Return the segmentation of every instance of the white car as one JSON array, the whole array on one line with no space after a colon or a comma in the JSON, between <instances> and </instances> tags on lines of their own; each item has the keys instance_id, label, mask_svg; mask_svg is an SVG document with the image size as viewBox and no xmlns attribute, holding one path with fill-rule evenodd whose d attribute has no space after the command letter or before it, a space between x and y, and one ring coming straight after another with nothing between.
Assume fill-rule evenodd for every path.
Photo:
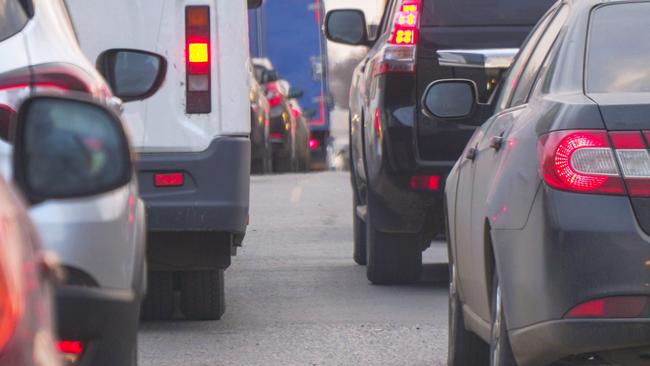
<instances>
[{"instance_id":1,"label":"white car","mask_svg":"<svg viewBox=\"0 0 650 366\"><path fill-rule=\"evenodd\" d=\"M137 178L134 174L125 184L100 193L73 199L53 199L31 207L30 214L43 238L45 248L57 254L67 274L65 281L56 291L58 327L62 349L68 359L82 364L103 365L136 365L137 333L140 305L146 289L145 243L146 238L144 205L139 198ZM63 0L0 0L0 54L12 57L0 57L0 127L0 165L5 179L15 174L9 163L12 147L9 141L9 124L24 99L36 93L52 93L62 95L80 94L119 109L119 104L113 97L105 81L81 51ZM150 83L134 82L134 76L120 71L125 59L144 58L154 64L161 59L153 55L130 52L110 55L104 64L119 80L124 90L135 96L138 88L143 95L154 93L156 81ZM66 182L69 178L62 173L59 179Z\"/></svg>"},{"instance_id":2,"label":"white car","mask_svg":"<svg viewBox=\"0 0 650 366\"><path fill-rule=\"evenodd\" d=\"M83 49L88 58L97 62L110 84L115 80L101 68L106 54L120 50L139 50L163 55L167 66L166 78L157 93L144 100L134 100L123 107L128 118L138 156L138 173L141 195L146 204L148 233L149 295L143 307L143 317L147 319L169 319L174 313L174 292L180 292L180 309L187 319L218 320L225 311L224 288L224 270L230 266L231 256L242 243L249 219L250 141L250 109L248 79L249 50L247 5L245 0L138 0L66 0ZM249 6L259 6L259 1L249 1Z\"/></svg>"}]
</instances>

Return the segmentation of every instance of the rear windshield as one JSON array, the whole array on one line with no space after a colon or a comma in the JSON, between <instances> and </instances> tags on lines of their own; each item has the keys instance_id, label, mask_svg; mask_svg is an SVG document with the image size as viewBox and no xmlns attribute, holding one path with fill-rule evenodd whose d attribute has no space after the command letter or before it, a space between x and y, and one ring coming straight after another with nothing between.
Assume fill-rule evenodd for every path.
<instances>
[{"instance_id":1,"label":"rear windshield","mask_svg":"<svg viewBox=\"0 0 650 366\"><path fill-rule=\"evenodd\" d=\"M476 26L523 25L530 26L536 24L544 13L554 4L556 0L424 0L424 9L423 26Z\"/></svg>"},{"instance_id":2,"label":"rear windshield","mask_svg":"<svg viewBox=\"0 0 650 366\"><path fill-rule=\"evenodd\" d=\"M647 38L650 33L650 3L629 3L604 6L595 10L592 15L587 57L586 82L587 92L594 93L645 92L650 92L650 43Z\"/></svg>"}]
</instances>

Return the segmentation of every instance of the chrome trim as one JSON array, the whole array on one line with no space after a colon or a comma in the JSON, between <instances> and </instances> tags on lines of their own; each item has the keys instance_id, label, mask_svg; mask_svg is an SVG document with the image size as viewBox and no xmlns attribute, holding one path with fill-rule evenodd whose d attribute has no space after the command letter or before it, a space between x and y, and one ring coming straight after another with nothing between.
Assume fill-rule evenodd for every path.
<instances>
[{"instance_id":1,"label":"chrome trim","mask_svg":"<svg viewBox=\"0 0 650 366\"><path fill-rule=\"evenodd\" d=\"M471 68L502 69L508 69L512 64L519 50L516 48L505 48L501 49L472 49L442 50L437 51L439 63L442 66Z\"/></svg>"}]
</instances>

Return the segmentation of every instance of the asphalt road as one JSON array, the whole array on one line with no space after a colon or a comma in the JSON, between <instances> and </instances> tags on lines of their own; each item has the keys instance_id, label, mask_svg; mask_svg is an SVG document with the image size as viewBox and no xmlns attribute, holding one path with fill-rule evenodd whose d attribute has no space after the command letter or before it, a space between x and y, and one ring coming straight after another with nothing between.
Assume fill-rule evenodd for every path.
<instances>
[{"instance_id":1,"label":"asphalt road","mask_svg":"<svg viewBox=\"0 0 650 366\"><path fill-rule=\"evenodd\" d=\"M446 255L442 245L436 244L425 253L425 269L422 281L417 285L398 287L382 287L370 285L365 278L365 267L356 266L352 260L351 194L348 173L318 173L302 175L288 175L253 177L251 189L251 223L244 244L226 275L227 312L219 322L186 322L148 323L141 326L140 341L140 366L302 365L444 365L446 360L447 324Z\"/></svg>"}]
</instances>

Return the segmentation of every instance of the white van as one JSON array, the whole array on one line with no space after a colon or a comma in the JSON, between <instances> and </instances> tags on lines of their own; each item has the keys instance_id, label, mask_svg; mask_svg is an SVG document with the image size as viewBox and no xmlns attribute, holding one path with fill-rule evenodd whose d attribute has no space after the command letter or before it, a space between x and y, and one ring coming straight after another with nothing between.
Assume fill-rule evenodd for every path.
<instances>
[{"instance_id":1,"label":"white van","mask_svg":"<svg viewBox=\"0 0 650 366\"><path fill-rule=\"evenodd\" d=\"M150 52L165 57L167 70L166 77L156 93L140 100L124 99L124 115L132 124L131 131L138 156L138 172L141 194L147 206L149 285L142 316L151 319L169 319L174 312L174 291L179 291L181 311L187 319L219 319L225 310L223 276L244 236L248 222L250 165L250 108L247 82L249 55L247 4L245 0L66 0L84 52L98 67L111 85L115 85L114 76L102 69L107 57L120 49L131 49ZM132 58L133 74L144 68L139 59ZM248 6L259 6L260 1L249 1Z\"/></svg>"}]
</instances>

